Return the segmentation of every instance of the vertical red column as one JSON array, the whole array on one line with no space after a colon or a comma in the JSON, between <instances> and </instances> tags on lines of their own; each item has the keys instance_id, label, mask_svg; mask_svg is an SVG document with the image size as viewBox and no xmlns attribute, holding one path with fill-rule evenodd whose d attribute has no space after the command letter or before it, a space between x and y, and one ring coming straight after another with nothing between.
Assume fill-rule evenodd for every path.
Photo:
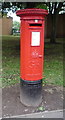
<instances>
[{"instance_id":1,"label":"vertical red column","mask_svg":"<svg viewBox=\"0 0 65 120\"><path fill-rule=\"evenodd\" d=\"M20 99L22 103L28 106L37 106L41 103L42 99L42 93L41 95L42 87L42 78L43 70L44 54L44 19L45 17L48 13L48 11L43 9L23 9L16 12L16 13L19 17L20 15L21 23L21 31L20 46L21 50L20 48Z\"/></svg>"}]
</instances>

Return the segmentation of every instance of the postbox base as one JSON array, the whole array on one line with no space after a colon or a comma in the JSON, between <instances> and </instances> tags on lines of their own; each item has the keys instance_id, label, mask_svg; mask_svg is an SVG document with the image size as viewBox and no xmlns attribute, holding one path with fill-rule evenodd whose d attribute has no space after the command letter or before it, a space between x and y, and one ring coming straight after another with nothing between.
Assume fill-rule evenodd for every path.
<instances>
[{"instance_id":1,"label":"postbox base","mask_svg":"<svg viewBox=\"0 0 65 120\"><path fill-rule=\"evenodd\" d=\"M35 107L40 105L42 101L42 80L35 81L33 82L27 81L20 79L20 101L26 106L31 106Z\"/></svg>"}]
</instances>

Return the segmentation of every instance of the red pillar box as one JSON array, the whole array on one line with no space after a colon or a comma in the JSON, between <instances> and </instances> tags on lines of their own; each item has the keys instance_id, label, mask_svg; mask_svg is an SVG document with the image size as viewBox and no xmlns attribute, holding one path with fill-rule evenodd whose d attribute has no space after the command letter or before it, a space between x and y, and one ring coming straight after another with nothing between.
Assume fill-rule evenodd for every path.
<instances>
[{"instance_id":1,"label":"red pillar box","mask_svg":"<svg viewBox=\"0 0 65 120\"><path fill-rule=\"evenodd\" d=\"M20 16L21 24L20 36L21 34L20 42L20 79L21 77L20 82L20 99L22 103L28 106L37 106L41 103L42 99L42 78L43 70L44 54L44 24L45 20L44 19L45 17L48 13L48 11L43 9L39 9L33 8L35 9L25 9L19 10L15 13L19 16Z\"/></svg>"}]
</instances>

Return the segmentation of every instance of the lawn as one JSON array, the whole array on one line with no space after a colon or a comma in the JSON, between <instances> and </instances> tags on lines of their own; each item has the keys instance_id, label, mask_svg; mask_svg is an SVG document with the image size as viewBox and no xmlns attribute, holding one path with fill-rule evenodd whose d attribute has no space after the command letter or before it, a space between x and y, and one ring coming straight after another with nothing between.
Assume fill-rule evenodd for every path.
<instances>
[{"instance_id":1,"label":"lawn","mask_svg":"<svg viewBox=\"0 0 65 120\"><path fill-rule=\"evenodd\" d=\"M20 61L19 46L19 41L20 43L19 39L21 39L17 36L3 36L2 39L2 74L3 72L2 76L3 80L2 78L2 87L11 86L9 85L14 85L15 83L19 83L20 77ZM61 85L62 87L63 83L63 48L62 39L59 39L55 40L59 43L57 44L51 44L46 41L49 41L49 39L45 39L46 43L45 41L45 48L44 63L44 68L43 77L44 75L43 80L43 84L46 83L48 84Z\"/></svg>"}]
</instances>

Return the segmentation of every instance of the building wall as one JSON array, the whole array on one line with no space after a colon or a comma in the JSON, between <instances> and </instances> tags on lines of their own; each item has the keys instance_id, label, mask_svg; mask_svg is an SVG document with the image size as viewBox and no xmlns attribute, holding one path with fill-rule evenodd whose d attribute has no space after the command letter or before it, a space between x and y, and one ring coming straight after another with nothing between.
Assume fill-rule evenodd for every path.
<instances>
[{"instance_id":1,"label":"building wall","mask_svg":"<svg viewBox=\"0 0 65 120\"><path fill-rule=\"evenodd\" d=\"M0 34L2 30L2 35L10 35L12 32L13 19L12 18L8 18L4 17L2 18L0 18L0 24L2 25L2 29L0 30Z\"/></svg>"},{"instance_id":2,"label":"building wall","mask_svg":"<svg viewBox=\"0 0 65 120\"><path fill-rule=\"evenodd\" d=\"M65 20L65 14L60 14L58 15L57 28L56 36L57 38L60 37L65 37L65 32L64 28ZM45 37L48 38L51 36L51 18L49 14L45 19L46 19L45 24Z\"/></svg>"},{"instance_id":3,"label":"building wall","mask_svg":"<svg viewBox=\"0 0 65 120\"><path fill-rule=\"evenodd\" d=\"M10 35L12 32L13 19L11 18L7 18L3 17L5 18L0 18L0 35L2 32L2 35ZM58 15L57 28L56 38L57 37L65 37L65 32L64 28L65 20L65 14L60 14L62 15ZM46 16L45 20L46 18L45 23L45 36L46 38L50 38L51 34L51 18L49 14L48 16Z\"/></svg>"}]
</instances>

